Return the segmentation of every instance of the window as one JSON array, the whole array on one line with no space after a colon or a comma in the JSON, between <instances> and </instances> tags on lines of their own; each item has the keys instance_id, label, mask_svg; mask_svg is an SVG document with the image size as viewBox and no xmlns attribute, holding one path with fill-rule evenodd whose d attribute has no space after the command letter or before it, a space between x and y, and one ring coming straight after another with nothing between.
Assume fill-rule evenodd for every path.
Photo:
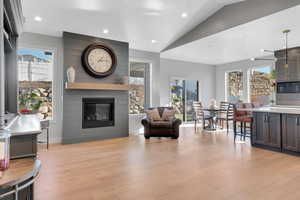
<instances>
[{"instance_id":1,"label":"window","mask_svg":"<svg viewBox=\"0 0 300 200\"><path fill-rule=\"evenodd\" d=\"M53 115L53 103L52 99L53 95L52 91L53 71L53 53L49 51L30 49L22 49L24 48L18 50L18 62L19 84L18 100L19 106L19 111L22 113L40 113L44 119L51 119Z\"/></svg>"},{"instance_id":2,"label":"window","mask_svg":"<svg viewBox=\"0 0 300 200\"><path fill-rule=\"evenodd\" d=\"M226 98L228 102L232 102L233 103L243 99L243 72L239 71L233 71L231 72L227 72L226 75L225 87L226 91Z\"/></svg>"},{"instance_id":3,"label":"window","mask_svg":"<svg viewBox=\"0 0 300 200\"><path fill-rule=\"evenodd\" d=\"M149 64L147 63L135 62L131 62L130 65L130 73L129 82L130 86L129 91L129 114L139 114L144 113L145 109L146 100L145 97L146 91L145 93L146 73L146 69Z\"/></svg>"},{"instance_id":4,"label":"window","mask_svg":"<svg viewBox=\"0 0 300 200\"><path fill-rule=\"evenodd\" d=\"M267 67L263 67L250 69L249 78L249 98L250 102L257 102L261 104L262 105L268 105L274 98L272 94L274 93L274 78L275 80L272 70L272 68L268 66Z\"/></svg>"}]
</instances>

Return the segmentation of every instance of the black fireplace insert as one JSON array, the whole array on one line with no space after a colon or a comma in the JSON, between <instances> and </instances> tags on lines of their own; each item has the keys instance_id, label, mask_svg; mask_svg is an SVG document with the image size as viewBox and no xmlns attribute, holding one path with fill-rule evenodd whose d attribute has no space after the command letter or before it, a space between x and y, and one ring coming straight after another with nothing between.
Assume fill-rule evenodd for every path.
<instances>
[{"instance_id":1,"label":"black fireplace insert","mask_svg":"<svg viewBox=\"0 0 300 200\"><path fill-rule=\"evenodd\" d=\"M82 103L82 111L83 109L82 116L82 127L83 129L90 128L92 128L114 126L114 106L115 108L114 102L114 98L83 98Z\"/></svg>"}]
</instances>

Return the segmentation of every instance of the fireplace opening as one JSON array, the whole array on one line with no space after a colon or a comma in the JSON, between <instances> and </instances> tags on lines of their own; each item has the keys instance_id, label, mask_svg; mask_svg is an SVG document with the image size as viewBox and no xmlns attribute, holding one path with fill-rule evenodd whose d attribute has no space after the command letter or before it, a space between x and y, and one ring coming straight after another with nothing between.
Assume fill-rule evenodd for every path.
<instances>
[{"instance_id":1,"label":"fireplace opening","mask_svg":"<svg viewBox=\"0 0 300 200\"><path fill-rule=\"evenodd\" d=\"M83 112L82 113L82 128L86 129L87 128L92 128L103 127L114 126L114 98L83 98L82 103Z\"/></svg>"}]
</instances>

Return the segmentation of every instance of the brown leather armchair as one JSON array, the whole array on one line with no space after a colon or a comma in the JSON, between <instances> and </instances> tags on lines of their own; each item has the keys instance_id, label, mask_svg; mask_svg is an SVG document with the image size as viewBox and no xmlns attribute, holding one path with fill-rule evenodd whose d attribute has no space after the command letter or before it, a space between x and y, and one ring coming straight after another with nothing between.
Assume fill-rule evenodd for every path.
<instances>
[{"instance_id":1,"label":"brown leather armchair","mask_svg":"<svg viewBox=\"0 0 300 200\"><path fill-rule=\"evenodd\" d=\"M150 119L146 118L145 117L142 121L142 123L144 127L144 133L145 139L149 139L151 137L172 137L172 139L177 139L179 136L179 127L182 122L180 119L177 119L175 118L169 121L151 121ZM162 115L164 111L164 109L173 109L170 107L157 107L160 116L162 117ZM149 108L149 110L156 109L154 108Z\"/></svg>"}]
</instances>

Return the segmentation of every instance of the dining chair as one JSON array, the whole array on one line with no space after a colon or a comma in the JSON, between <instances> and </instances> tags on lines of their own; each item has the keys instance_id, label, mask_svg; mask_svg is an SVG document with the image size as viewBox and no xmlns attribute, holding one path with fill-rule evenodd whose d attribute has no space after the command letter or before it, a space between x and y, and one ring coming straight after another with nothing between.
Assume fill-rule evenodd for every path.
<instances>
[{"instance_id":1,"label":"dining chair","mask_svg":"<svg viewBox=\"0 0 300 200\"><path fill-rule=\"evenodd\" d=\"M227 110L226 121L227 135L229 132L229 122L233 122L234 120L234 104L231 104L231 102L228 106Z\"/></svg>"},{"instance_id":2,"label":"dining chair","mask_svg":"<svg viewBox=\"0 0 300 200\"><path fill-rule=\"evenodd\" d=\"M212 120L212 116L208 115L205 114L203 110L203 107L201 102L198 102L194 101L193 104L194 113L195 127L195 131L197 128L197 123L198 121L202 121L202 125L203 129L206 128L205 123L206 125L206 121L211 120Z\"/></svg>"},{"instance_id":3,"label":"dining chair","mask_svg":"<svg viewBox=\"0 0 300 200\"><path fill-rule=\"evenodd\" d=\"M217 114L217 118L216 119L218 123L222 128L223 130L224 126L224 121L226 121L227 115L227 111L229 104L228 102L220 102L220 103L219 107L221 111L220 110Z\"/></svg>"}]
</instances>

